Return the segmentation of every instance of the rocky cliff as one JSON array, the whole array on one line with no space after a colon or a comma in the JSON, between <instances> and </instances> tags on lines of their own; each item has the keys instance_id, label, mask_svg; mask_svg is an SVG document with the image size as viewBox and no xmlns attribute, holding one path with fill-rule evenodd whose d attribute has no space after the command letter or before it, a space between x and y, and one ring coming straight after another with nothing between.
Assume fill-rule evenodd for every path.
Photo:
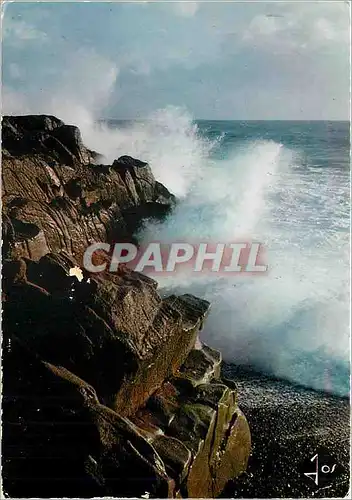
<instances>
[{"instance_id":1,"label":"rocky cliff","mask_svg":"<svg viewBox=\"0 0 352 500\"><path fill-rule=\"evenodd\" d=\"M246 469L250 448L250 433L246 419L238 407L236 386L220 378L221 354L201 343L198 336L210 307L209 302L190 295L160 297L156 282L146 276L126 269L114 274L89 275L85 270L81 282L69 271L80 265L84 250L94 241L132 241L136 230L144 218L163 217L176 205L175 197L155 179L148 164L124 155L109 165L100 164L101 156L83 146L79 130L51 116L4 117L2 123L3 319L3 486L5 493L12 497L91 497L98 496L141 497L216 497L228 482Z\"/></svg>"}]
</instances>

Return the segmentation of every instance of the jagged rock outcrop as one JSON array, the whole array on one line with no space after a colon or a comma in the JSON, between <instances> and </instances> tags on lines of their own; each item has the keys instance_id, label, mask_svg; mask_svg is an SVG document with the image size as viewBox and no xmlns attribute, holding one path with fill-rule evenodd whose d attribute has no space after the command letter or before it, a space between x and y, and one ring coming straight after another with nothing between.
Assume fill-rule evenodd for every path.
<instances>
[{"instance_id":1,"label":"jagged rock outcrop","mask_svg":"<svg viewBox=\"0 0 352 500\"><path fill-rule=\"evenodd\" d=\"M98 155L84 147L78 130L51 116L4 117L3 126L3 345L3 483L5 492L13 497L47 497L140 496L146 493L151 497L213 497L219 495L228 481L245 470L250 450L250 434L247 422L237 405L235 386L220 379L221 354L201 343L198 336L210 308L209 302L190 295L160 297L155 280L128 269L119 269L117 273L90 274L83 270L81 282L70 272L79 265L85 248L93 241L112 241L119 230L119 239L131 239L142 218L164 216L173 206L176 200L153 176L148 164L126 156L120 157L110 166L95 164Z\"/></svg>"},{"instance_id":2,"label":"jagged rock outcrop","mask_svg":"<svg viewBox=\"0 0 352 500\"><path fill-rule=\"evenodd\" d=\"M166 467L181 489L181 495L194 498L200 498L206 496L213 498L220 494L230 477L236 477L245 470L250 448L250 436L247 421L237 406L236 391L231 389L216 376L220 361L218 352L198 343L195 349L191 351L189 358L196 353L201 353L208 362L195 370L186 363L180 370L176 377L168 379L152 396L145 407L139 410L132 419L143 432L165 462ZM202 379L197 377L202 371ZM212 371L207 370L210 364Z\"/></svg>"},{"instance_id":3,"label":"jagged rock outcrop","mask_svg":"<svg viewBox=\"0 0 352 500\"><path fill-rule=\"evenodd\" d=\"M65 251L79 260L87 246L93 242L109 240L130 241L132 234L141 218L164 216L175 203L175 198L163 185L156 181L148 164L125 156L118 159L111 165L96 164L97 155L83 146L78 127L66 125L55 117L41 116L9 117L4 116L2 123L2 183L4 224L3 228L4 249L11 252L12 257L26 257L36 260L50 251Z\"/></svg>"},{"instance_id":4,"label":"jagged rock outcrop","mask_svg":"<svg viewBox=\"0 0 352 500\"><path fill-rule=\"evenodd\" d=\"M104 403L126 416L135 412L160 385L168 377L174 374L184 362L195 343L200 326L209 308L209 303L189 295L161 299L156 289L156 282L139 273L128 270L121 276L111 274L104 278L92 276L89 281L75 284L76 278L69 276L69 271L74 265L67 255L65 261L62 255L48 254L40 259L38 263L26 259L4 262L4 291L7 303L6 317L11 333L48 361L66 367L96 388ZM20 269L12 269L16 265Z\"/></svg>"}]
</instances>

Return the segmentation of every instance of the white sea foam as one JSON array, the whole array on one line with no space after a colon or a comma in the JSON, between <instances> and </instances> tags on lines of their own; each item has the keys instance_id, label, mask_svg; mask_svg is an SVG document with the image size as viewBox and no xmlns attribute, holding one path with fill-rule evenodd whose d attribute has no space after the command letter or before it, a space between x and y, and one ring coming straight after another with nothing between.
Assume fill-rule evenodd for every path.
<instances>
[{"instance_id":1,"label":"white sea foam","mask_svg":"<svg viewBox=\"0 0 352 500\"><path fill-rule=\"evenodd\" d=\"M197 136L189 154L197 159L197 177L184 184L189 189L173 214L164 224L147 224L141 236L144 241L203 241L218 242L256 240L266 244L269 263L269 276L234 278L188 275L184 272L171 277L159 278L160 284L167 292L171 290L191 292L210 300L213 306L202 337L222 351L227 361L255 366L267 372L319 389L345 394L348 387L347 377L349 344L349 324L348 233L337 228L341 206L338 198L341 189L332 172L320 172L318 179L300 168L300 157L280 144L270 141L256 141L237 146L224 160L213 161L203 154L208 150ZM168 178L168 162L164 154L164 178ZM184 159L188 152L184 148L180 153ZM178 163L173 149L173 165ZM156 176L163 166L157 164ZM199 152L195 155L195 147L199 147ZM167 186L172 190L172 180Z\"/></svg>"},{"instance_id":2,"label":"white sea foam","mask_svg":"<svg viewBox=\"0 0 352 500\"><path fill-rule=\"evenodd\" d=\"M317 388L345 394L348 380L338 378L340 366L348 367L349 347L349 324L348 234L342 222L345 209L343 198L345 189L336 175L327 171L319 173L300 168L300 156L274 141L257 141L235 146L223 160L212 160L210 153L215 142L202 138L187 111L173 107L157 111L145 120L117 130L95 122L99 109L106 102L118 74L117 68L106 63L103 81L85 79L85 95L80 95L74 78L69 79L76 92L64 85L39 103L26 107L25 111L52 113L68 122L78 125L88 146L104 154L108 163L124 153L149 162L157 179L182 199L173 213L163 224L147 224L140 236L145 243L152 239L166 242L179 241L228 241L254 239L266 244L269 264L269 276L234 278L189 275L185 272L160 279L162 293L188 291L212 301L212 311L204 329L203 339L222 350L225 359L234 363L249 364L263 370Z\"/></svg>"}]
</instances>

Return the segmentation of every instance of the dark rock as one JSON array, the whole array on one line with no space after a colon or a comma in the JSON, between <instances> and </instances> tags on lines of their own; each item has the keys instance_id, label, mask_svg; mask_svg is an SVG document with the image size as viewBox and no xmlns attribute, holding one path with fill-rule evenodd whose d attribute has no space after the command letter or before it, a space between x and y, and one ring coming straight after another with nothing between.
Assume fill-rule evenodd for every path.
<instances>
[{"instance_id":1,"label":"dark rock","mask_svg":"<svg viewBox=\"0 0 352 500\"><path fill-rule=\"evenodd\" d=\"M39 131L48 131L50 132L57 128L65 124L59 119L54 116L48 115L24 115L22 116L2 116L2 126L6 133L7 128L11 128L14 132L16 130L20 133Z\"/></svg>"},{"instance_id":2,"label":"dark rock","mask_svg":"<svg viewBox=\"0 0 352 500\"><path fill-rule=\"evenodd\" d=\"M13 246L15 238L15 231L13 225L9 216L5 213L3 213L2 216L2 255L4 259L9 252L11 247Z\"/></svg>"},{"instance_id":3,"label":"dark rock","mask_svg":"<svg viewBox=\"0 0 352 500\"><path fill-rule=\"evenodd\" d=\"M49 498L54 494L63 497L122 496L140 496L147 491L154 497L168 498L173 495L174 481L165 473L165 466L155 450L143 437L132 423L100 404L94 389L69 371L42 361L14 340L9 348L5 350L4 363L5 375L4 380L6 391L3 401L3 410L6 416L3 427L3 446L5 450L3 466L4 490L13 496Z\"/></svg>"},{"instance_id":4,"label":"dark rock","mask_svg":"<svg viewBox=\"0 0 352 500\"><path fill-rule=\"evenodd\" d=\"M130 169L131 167L138 168L146 167L148 165L147 163L137 159L135 159L129 156L125 155L118 158L118 159L114 161L112 167L118 169L124 170L126 169Z\"/></svg>"},{"instance_id":5,"label":"dark rock","mask_svg":"<svg viewBox=\"0 0 352 500\"><path fill-rule=\"evenodd\" d=\"M83 145L78 127L66 125L53 117L24 116L20 117L3 117L2 147L8 152L3 156L2 165L3 211L6 217L4 256L23 257L38 259L47 252L66 252L80 259L88 245L95 241L131 241L134 232L144 217L163 218L175 204L175 198L167 189L155 180L148 164L128 157L122 157L114 163L115 167L90 164L91 152ZM25 224L37 228L37 236L28 233ZM19 205L15 200L22 200Z\"/></svg>"},{"instance_id":6,"label":"dark rock","mask_svg":"<svg viewBox=\"0 0 352 500\"><path fill-rule=\"evenodd\" d=\"M2 147L11 155L21 155L27 152L32 152L35 141L36 138L43 137L47 134L51 133L55 129L64 125L62 121L53 116L43 115L29 115L25 116L6 116L2 117Z\"/></svg>"},{"instance_id":7,"label":"dark rock","mask_svg":"<svg viewBox=\"0 0 352 500\"><path fill-rule=\"evenodd\" d=\"M134 341L133 348L133 358L137 359L138 367L136 372L125 378L113 404L114 408L122 414L130 414L144 404L148 397L161 385L162 381L177 372L195 343L203 316L189 318L186 314L182 315L168 304L163 301L152 323L144 335L140 336L141 342Z\"/></svg>"},{"instance_id":8,"label":"dark rock","mask_svg":"<svg viewBox=\"0 0 352 500\"><path fill-rule=\"evenodd\" d=\"M7 116L3 117L2 126L2 136L3 146L10 155L16 156L20 155L44 153L51 156L64 163L74 165L77 160L84 163L90 162L91 155L88 149L83 145L80 132L77 127L66 125L60 120L52 116L38 115L16 116Z\"/></svg>"},{"instance_id":9,"label":"dark rock","mask_svg":"<svg viewBox=\"0 0 352 500\"><path fill-rule=\"evenodd\" d=\"M127 271L123 277L110 275L110 279L90 279L90 283L79 283L75 277L69 276L69 271L75 264L68 256L47 254L37 263L27 260L22 283L14 282L12 288L8 283L11 270L6 272L8 300L5 313L14 335L18 336L46 360L66 367L96 387L103 401L123 415L128 415L144 404L153 391L159 387L166 378L178 370L195 344L197 335L209 307L209 303L188 295L181 297L162 300L156 290L155 282L138 273ZM31 332L27 334L28 322L32 324Z\"/></svg>"},{"instance_id":10,"label":"dark rock","mask_svg":"<svg viewBox=\"0 0 352 500\"><path fill-rule=\"evenodd\" d=\"M64 123L61 127L57 128L53 131L52 136L58 140L61 144L65 146L72 156L79 159L82 163L86 163L90 161L90 155L88 150L84 146L79 128L71 125L64 125Z\"/></svg>"},{"instance_id":11,"label":"dark rock","mask_svg":"<svg viewBox=\"0 0 352 500\"><path fill-rule=\"evenodd\" d=\"M180 369L179 376L188 380L195 386L209 382L213 378L218 378L220 375L220 370L221 356L219 356L219 352L209 348L206 346L202 346L202 348L192 350L183 366Z\"/></svg>"},{"instance_id":12,"label":"dark rock","mask_svg":"<svg viewBox=\"0 0 352 500\"><path fill-rule=\"evenodd\" d=\"M171 477L177 478L177 486L180 488L187 475L188 474L192 459L192 454L185 444L184 444L178 439L169 436L161 435L157 435L153 440L153 446L159 454L164 459L166 470L170 472Z\"/></svg>"},{"instance_id":13,"label":"dark rock","mask_svg":"<svg viewBox=\"0 0 352 500\"><path fill-rule=\"evenodd\" d=\"M238 407L236 393L224 384L215 380L196 386L184 384L184 379L179 380L178 375L161 386L149 400L146 408L139 410L132 419L140 429L143 429L147 438L159 452L166 465L176 479L176 484L184 497L212 498L219 495L229 480L239 475L246 469L251 443L250 433L246 419ZM190 364L187 359L185 364Z\"/></svg>"},{"instance_id":14,"label":"dark rock","mask_svg":"<svg viewBox=\"0 0 352 500\"><path fill-rule=\"evenodd\" d=\"M147 493L151 498L217 496L228 480L239 475L245 468L249 453L250 435L246 420L237 406L235 387L220 379L221 354L199 342L198 336L210 308L210 303L189 294L160 298L155 280L126 268L119 267L116 273L89 273L81 266L84 250L94 241L133 241L135 232L146 218L164 218L175 205L175 197L155 179L148 164L127 156L121 157L110 166L98 164L99 156L84 146L78 129L50 116L27 116L3 118L3 278L3 482L5 493L12 497L90 497L94 496L139 497ZM104 260L105 256L97 253L95 258Z\"/></svg>"}]
</instances>

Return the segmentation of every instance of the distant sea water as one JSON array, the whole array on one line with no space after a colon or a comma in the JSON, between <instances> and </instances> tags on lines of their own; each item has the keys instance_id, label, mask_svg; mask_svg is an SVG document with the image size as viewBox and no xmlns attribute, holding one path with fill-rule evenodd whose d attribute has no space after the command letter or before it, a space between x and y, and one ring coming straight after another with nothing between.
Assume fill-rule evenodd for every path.
<instances>
[{"instance_id":1,"label":"distant sea water","mask_svg":"<svg viewBox=\"0 0 352 500\"><path fill-rule=\"evenodd\" d=\"M149 162L156 177L180 198L180 203L172 215L162 224L147 223L139 236L143 240L179 241L183 239L222 242L256 240L265 244L269 272L267 276L225 277L205 275L198 277L184 273L158 279L163 293L193 293L211 301L212 309L201 338L222 352L225 360L236 365L247 366L267 374L330 393L345 397L349 392L350 326L349 322L350 176L350 139L348 122L246 121L232 121L194 120L185 112L176 108L167 108L155 113L146 121L126 122L112 120L104 122L94 135L86 133L86 142L105 154L108 162L124 153Z\"/></svg>"}]
</instances>

